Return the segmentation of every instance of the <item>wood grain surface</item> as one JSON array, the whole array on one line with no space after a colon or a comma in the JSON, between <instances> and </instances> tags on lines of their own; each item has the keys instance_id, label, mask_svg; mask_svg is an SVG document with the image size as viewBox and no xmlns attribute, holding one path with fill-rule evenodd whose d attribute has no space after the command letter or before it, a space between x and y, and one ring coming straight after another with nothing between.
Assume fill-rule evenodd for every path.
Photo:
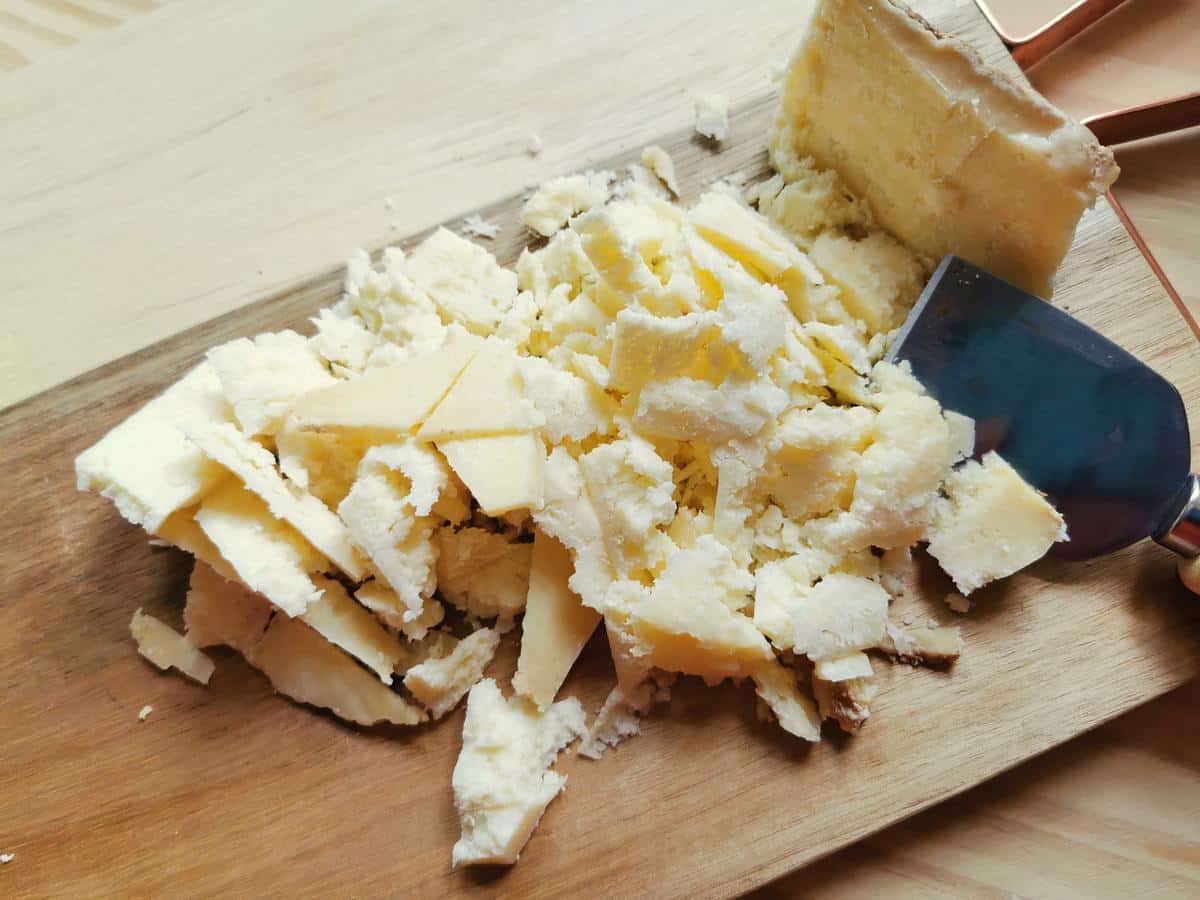
<instances>
[{"instance_id":1,"label":"wood grain surface","mask_svg":"<svg viewBox=\"0 0 1200 900\"><path fill-rule=\"evenodd\" d=\"M860 739L802 756L752 722L746 696L733 692L713 710L709 692L687 693L639 740L598 764L572 764L568 794L556 803L517 872L494 883L444 879L453 826L448 785L459 720L413 739L360 735L276 699L240 664L225 661L208 692L153 673L134 657L124 627L136 604L169 614L186 571L172 552L152 552L103 505L64 491L71 455L217 339L296 321L329 297L330 283L321 279L5 414L0 450L25 517L0 537L10 579L1 591L0 683L5 691L0 721L6 767L0 777L0 851L16 850L18 859L0 871L0 893L79 894L208 892L345 892L349 871L369 894L446 886L517 893L534 882L552 891L583 845L603 851L608 869L588 872L587 887L724 893L753 885L867 829L862 818L890 818L937 798L915 799L932 784L959 786L978 780L979 766L1006 765L1181 679L1196 665L1187 599L1177 594L1161 556L1149 547L1123 555L1127 597L1118 596L1101 573L1043 567L988 601L983 617L968 622L971 653L952 678L904 670L888 688L877 719ZM783 882L775 890L836 896L883 888L891 893L1062 893L1101 872L1112 896L1146 887L1184 895L1195 890L1197 833L1183 773L1196 772L1195 715L1158 704L1106 728L1089 753L1076 743L1006 777ZM1164 352L1195 366L1184 344L1120 318L1121 340L1145 358ZM714 161L686 141L679 158L693 171L724 172L756 157L748 138ZM1108 257L1121 238L1100 228L1088 232L1092 264ZM1146 753L1142 735L1150 730L1183 732L1179 748ZM579 680L592 703L605 676L602 653L592 647L590 671ZM706 837L715 843L689 873L668 857L678 847L693 855ZM1070 645L1049 669L1030 652L1057 637ZM1162 302L1142 274L1111 289ZM1027 722L1012 719L996 696L1041 709ZM1040 855L1061 860L1057 880L1021 863ZM680 754L680 740L714 746L704 765ZM1135 776L1159 775L1157 792L1140 791ZM989 730L1009 746L984 752ZM711 786L727 772L737 772L737 786ZM147 723L135 720L143 702L156 706ZM743 123L760 129L752 104ZM1171 595L1165 608L1152 601L1155 592ZM431 881L412 880L417 866Z\"/></svg>"}]
</instances>

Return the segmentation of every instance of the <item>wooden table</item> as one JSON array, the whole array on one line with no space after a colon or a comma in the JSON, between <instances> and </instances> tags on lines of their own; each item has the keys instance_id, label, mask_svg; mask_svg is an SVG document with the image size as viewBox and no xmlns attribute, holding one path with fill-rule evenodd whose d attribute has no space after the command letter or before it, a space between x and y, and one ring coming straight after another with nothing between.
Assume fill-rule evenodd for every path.
<instances>
[{"instance_id":1,"label":"wooden table","mask_svg":"<svg viewBox=\"0 0 1200 900\"><path fill-rule=\"evenodd\" d=\"M686 10L645 14L643 4L509 3L501 20L473 0L412 7L411 27L422 50L397 59L371 26L385 5L197 0L0 0L0 182L0 405L8 404L327 267L356 247L403 235L558 172L579 168L689 122L691 86L723 89L734 102L762 90L769 60L782 59L795 42L801 15L795 2L697 3ZM1193 683L968 793L774 884L764 894L931 896L1197 895L1200 884L1200 685ZM1200 0L1136 0L1033 72L1037 87L1078 115L1196 88L1200 70L1195 48ZM1119 196L1195 316L1200 309L1200 132L1122 148ZM1049 5L1035 0L999 0L994 5L1018 30ZM537 158L525 152L535 131L546 146ZM223 46L219 55L196 53L217 35ZM273 31L268 51L246 38ZM347 64L350 50L379 64ZM337 143L316 126L336 121ZM11 836L0 822L0 852Z\"/></svg>"}]
</instances>

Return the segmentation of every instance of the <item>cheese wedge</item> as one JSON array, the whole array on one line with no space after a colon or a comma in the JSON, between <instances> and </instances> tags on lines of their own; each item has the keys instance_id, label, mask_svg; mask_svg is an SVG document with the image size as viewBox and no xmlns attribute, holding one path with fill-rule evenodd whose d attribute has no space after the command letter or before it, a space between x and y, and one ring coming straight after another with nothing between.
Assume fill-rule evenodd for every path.
<instances>
[{"instance_id":1,"label":"cheese wedge","mask_svg":"<svg viewBox=\"0 0 1200 900\"><path fill-rule=\"evenodd\" d=\"M1078 219L1115 180L1118 171L1111 154L1083 127L1046 102L1022 80L985 64L971 47L941 34L897 0L820 0L785 77L780 108L769 138L772 161L787 180L797 180L809 166L837 170L848 187L868 202L879 224L931 259L954 253L1039 296L1049 297L1053 275L1071 243Z\"/></svg>"}]
</instances>

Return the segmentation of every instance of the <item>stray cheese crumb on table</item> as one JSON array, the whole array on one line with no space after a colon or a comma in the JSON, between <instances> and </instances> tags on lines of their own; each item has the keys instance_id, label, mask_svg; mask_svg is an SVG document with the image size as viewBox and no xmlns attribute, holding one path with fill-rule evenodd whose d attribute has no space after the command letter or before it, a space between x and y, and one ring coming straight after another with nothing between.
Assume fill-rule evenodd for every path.
<instances>
[{"instance_id":1,"label":"stray cheese crumb on table","mask_svg":"<svg viewBox=\"0 0 1200 900\"><path fill-rule=\"evenodd\" d=\"M694 126L696 133L718 143L725 141L729 135L728 101L723 95L715 93L697 94L694 99L695 119Z\"/></svg>"},{"instance_id":2,"label":"stray cheese crumb on table","mask_svg":"<svg viewBox=\"0 0 1200 900\"><path fill-rule=\"evenodd\" d=\"M146 704L139 710L138 717L138 721L145 721L149 717L153 710L153 706Z\"/></svg>"},{"instance_id":3,"label":"stray cheese crumb on table","mask_svg":"<svg viewBox=\"0 0 1200 900\"><path fill-rule=\"evenodd\" d=\"M15 857L15 853L0 853L0 865L6 865L14 861Z\"/></svg>"}]
</instances>

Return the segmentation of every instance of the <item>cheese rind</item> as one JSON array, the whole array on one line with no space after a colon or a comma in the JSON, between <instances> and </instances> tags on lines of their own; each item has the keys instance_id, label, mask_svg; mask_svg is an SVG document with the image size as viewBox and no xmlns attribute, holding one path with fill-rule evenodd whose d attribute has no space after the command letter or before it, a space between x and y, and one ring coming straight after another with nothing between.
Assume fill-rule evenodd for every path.
<instances>
[{"instance_id":1,"label":"cheese rind","mask_svg":"<svg viewBox=\"0 0 1200 900\"><path fill-rule=\"evenodd\" d=\"M569 551L558 541L540 531L535 532L519 658L512 684L516 692L530 698L542 710L550 705L582 649L600 621L600 612L585 606L569 586L573 565Z\"/></svg>"},{"instance_id":2,"label":"cheese rind","mask_svg":"<svg viewBox=\"0 0 1200 900\"><path fill-rule=\"evenodd\" d=\"M585 716L577 698L564 699L540 714L530 702L520 697L506 701L493 679L482 679L471 689L463 731L463 746L452 777L455 802L463 832L453 849L452 865L514 864L548 805L562 790L567 779L550 769L560 749L585 732Z\"/></svg>"},{"instance_id":3,"label":"cheese rind","mask_svg":"<svg viewBox=\"0 0 1200 900\"><path fill-rule=\"evenodd\" d=\"M868 202L879 224L932 259L956 253L1036 295L1049 296L1053 274L1069 246L1079 218L1113 182L1118 171L1111 154L1088 131L1042 99L1027 84L986 65L971 48L934 30L923 20L895 0L821 0L789 67L770 141L772 161L789 180L811 165L837 170L849 188Z\"/></svg>"},{"instance_id":4,"label":"cheese rind","mask_svg":"<svg viewBox=\"0 0 1200 900\"><path fill-rule=\"evenodd\" d=\"M136 642L139 654L162 670L175 668L199 684L207 684L215 668L211 660L184 637L156 618L137 609L130 622L130 631Z\"/></svg>"}]
</instances>

